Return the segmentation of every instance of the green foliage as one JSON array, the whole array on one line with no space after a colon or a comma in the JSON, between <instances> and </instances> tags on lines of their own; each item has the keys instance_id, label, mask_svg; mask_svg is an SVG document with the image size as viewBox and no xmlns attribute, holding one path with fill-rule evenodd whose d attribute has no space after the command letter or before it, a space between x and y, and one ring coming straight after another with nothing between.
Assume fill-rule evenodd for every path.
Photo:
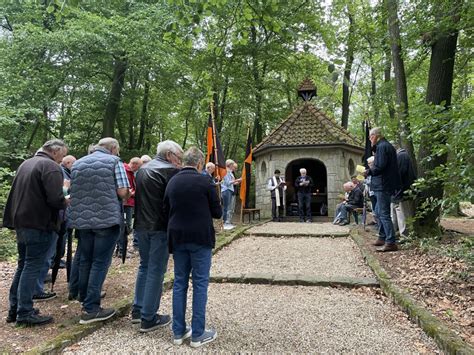
<instances>
[{"instance_id":1,"label":"green foliage","mask_svg":"<svg viewBox=\"0 0 474 355\"><path fill-rule=\"evenodd\" d=\"M12 231L5 229L0 229L0 261L13 261L17 254L17 247L15 235Z\"/></svg>"}]
</instances>

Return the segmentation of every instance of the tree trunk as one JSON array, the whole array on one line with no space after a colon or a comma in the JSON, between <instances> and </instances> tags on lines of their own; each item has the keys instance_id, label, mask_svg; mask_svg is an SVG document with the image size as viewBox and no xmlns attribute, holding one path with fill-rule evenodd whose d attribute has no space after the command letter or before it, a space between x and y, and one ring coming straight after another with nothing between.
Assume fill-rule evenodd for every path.
<instances>
[{"instance_id":1,"label":"tree trunk","mask_svg":"<svg viewBox=\"0 0 474 355\"><path fill-rule=\"evenodd\" d=\"M124 52L120 55L115 57L113 78L111 91L109 97L106 108L103 120L103 126L102 137L114 137L114 133L115 123L117 119L119 112L121 97L122 92L124 83L125 75L127 68L127 60Z\"/></svg>"},{"instance_id":2,"label":"tree trunk","mask_svg":"<svg viewBox=\"0 0 474 355\"><path fill-rule=\"evenodd\" d=\"M255 26L251 26L251 37L253 49L252 52L252 73L254 81L255 87L255 111L254 126L252 134L252 139L255 144L259 143L263 139L263 135L262 116L261 112L263 97L263 80L265 75L266 67L266 60L263 65L262 75L260 72L258 66L259 62L257 57L258 53L257 42L257 30Z\"/></svg>"},{"instance_id":3,"label":"tree trunk","mask_svg":"<svg viewBox=\"0 0 474 355\"><path fill-rule=\"evenodd\" d=\"M130 91L131 89L130 102L129 114L128 131L128 136L129 134L128 143L128 148L131 150L135 148L135 119L136 113L135 109L137 98L137 94L136 89L138 84L138 80L135 75L131 81L131 86Z\"/></svg>"},{"instance_id":4,"label":"tree trunk","mask_svg":"<svg viewBox=\"0 0 474 355\"><path fill-rule=\"evenodd\" d=\"M194 105L195 101L195 99L192 99L190 104L188 112L185 118L185 135L183 139L183 143L182 146L183 150L185 149L189 132L189 120L190 120Z\"/></svg>"},{"instance_id":5,"label":"tree trunk","mask_svg":"<svg viewBox=\"0 0 474 355\"><path fill-rule=\"evenodd\" d=\"M405 148L415 167L416 165L416 161L412 139L410 137L410 127L408 119L409 111L406 76L404 62L402 55L402 51L398 15L398 7L397 0L385 0L388 14L388 25L391 43L392 58L395 75L398 121L400 132L400 142L402 147Z\"/></svg>"},{"instance_id":6,"label":"tree trunk","mask_svg":"<svg viewBox=\"0 0 474 355\"><path fill-rule=\"evenodd\" d=\"M391 70L392 65L391 56L391 51L390 47L385 39L383 44L385 55L384 75L385 91L385 99L390 119L395 120L395 111L393 103L392 93Z\"/></svg>"},{"instance_id":7,"label":"tree trunk","mask_svg":"<svg viewBox=\"0 0 474 355\"><path fill-rule=\"evenodd\" d=\"M380 111L379 109L377 99L377 93L376 76L376 72L373 61L373 56L372 49L373 51L372 41L369 40L370 51L369 54L370 65L371 75L371 85L370 98L373 110L375 125L379 120Z\"/></svg>"},{"instance_id":8,"label":"tree trunk","mask_svg":"<svg viewBox=\"0 0 474 355\"><path fill-rule=\"evenodd\" d=\"M439 34L432 47L426 99L426 103L430 105L441 105L446 108L437 114L426 126L421 134L420 148L418 157L419 165L419 177L429 180L427 185L418 196L417 205L420 209L424 206L429 205L422 212L421 218L415 222L415 233L421 237L434 237L441 233L439 222L440 210L440 204L435 202L442 200L444 190L443 181L436 177L434 171L447 162L447 153L437 155L435 151L446 144L446 135L441 133L448 129L450 117L449 112L451 103L454 68L458 30L454 28ZM456 14L460 12L460 2L453 2L453 9ZM454 21L459 21L459 16L453 16ZM448 14L443 16L452 16Z\"/></svg>"},{"instance_id":9,"label":"tree trunk","mask_svg":"<svg viewBox=\"0 0 474 355\"><path fill-rule=\"evenodd\" d=\"M141 149L144 145L144 143L145 133L148 125L147 120L148 107L150 88L149 78L149 74L147 72L145 79L144 92L143 96L142 107L140 117L140 126L139 135L137 143L137 149Z\"/></svg>"},{"instance_id":10,"label":"tree trunk","mask_svg":"<svg viewBox=\"0 0 474 355\"><path fill-rule=\"evenodd\" d=\"M343 82L342 99L342 109L341 124L343 128L347 129L348 127L349 114L350 104L350 91L349 87L351 82L350 81L351 72L352 66L354 59L354 38L353 40L354 32L354 23L353 18L351 13L348 8L349 30L348 37L347 41L346 60L345 64Z\"/></svg>"}]
</instances>

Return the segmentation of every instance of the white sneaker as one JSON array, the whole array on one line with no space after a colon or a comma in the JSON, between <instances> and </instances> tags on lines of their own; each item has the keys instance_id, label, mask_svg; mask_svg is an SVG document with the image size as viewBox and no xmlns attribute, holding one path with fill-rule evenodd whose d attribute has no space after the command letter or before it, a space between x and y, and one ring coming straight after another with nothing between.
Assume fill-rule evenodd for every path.
<instances>
[{"instance_id":1,"label":"white sneaker","mask_svg":"<svg viewBox=\"0 0 474 355\"><path fill-rule=\"evenodd\" d=\"M230 230L234 228L235 228L235 226L231 224L226 224L228 223L224 224L224 230Z\"/></svg>"}]
</instances>

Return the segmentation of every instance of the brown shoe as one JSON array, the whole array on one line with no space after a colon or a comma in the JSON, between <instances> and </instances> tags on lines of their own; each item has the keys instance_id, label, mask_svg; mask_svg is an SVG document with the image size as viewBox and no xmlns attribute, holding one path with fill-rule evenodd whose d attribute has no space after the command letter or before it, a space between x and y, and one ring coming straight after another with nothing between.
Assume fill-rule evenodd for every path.
<instances>
[{"instance_id":1,"label":"brown shoe","mask_svg":"<svg viewBox=\"0 0 474 355\"><path fill-rule=\"evenodd\" d=\"M384 240L378 239L377 240L375 243L372 244L375 246L384 246L385 244Z\"/></svg>"},{"instance_id":2,"label":"brown shoe","mask_svg":"<svg viewBox=\"0 0 474 355\"><path fill-rule=\"evenodd\" d=\"M383 244L385 245L381 248L376 249L378 253L379 252L388 252L397 251L398 249L398 248L397 244Z\"/></svg>"}]
</instances>

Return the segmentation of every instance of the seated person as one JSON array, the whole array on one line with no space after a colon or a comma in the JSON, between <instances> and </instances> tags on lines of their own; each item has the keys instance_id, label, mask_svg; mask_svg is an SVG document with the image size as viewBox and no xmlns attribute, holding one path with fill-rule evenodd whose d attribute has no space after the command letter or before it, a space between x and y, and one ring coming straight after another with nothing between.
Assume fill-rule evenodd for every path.
<instances>
[{"instance_id":1,"label":"seated person","mask_svg":"<svg viewBox=\"0 0 474 355\"><path fill-rule=\"evenodd\" d=\"M336 210L336 216L333 224L344 225L348 225L348 214L352 212L356 208L363 208L363 195L362 191L359 186L354 185L352 182L346 182L343 186L347 196L344 201L337 205Z\"/></svg>"}]
</instances>

